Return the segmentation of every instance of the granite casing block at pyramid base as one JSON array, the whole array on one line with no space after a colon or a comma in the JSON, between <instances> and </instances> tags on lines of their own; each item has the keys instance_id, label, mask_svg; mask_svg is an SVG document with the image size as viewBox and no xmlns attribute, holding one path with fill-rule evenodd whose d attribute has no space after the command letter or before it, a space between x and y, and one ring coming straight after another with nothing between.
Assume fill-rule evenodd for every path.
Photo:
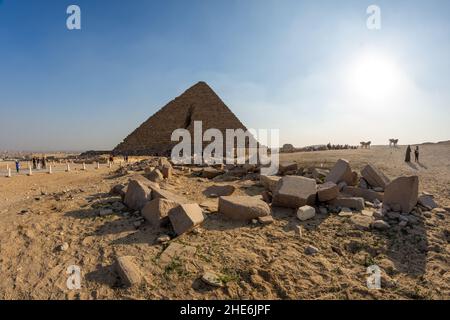
<instances>
[{"instance_id":1,"label":"granite casing block at pyramid base","mask_svg":"<svg viewBox=\"0 0 450 320\"><path fill-rule=\"evenodd\" d=\"M171 136L173 131L180 128L190 130L193 144L194 132L194 121L202 121L202 130L203 132L210 128L215 128L220 130L225 138L225 129L243 129L245 132L247 129L215 93L205 82L199 82L187 90L181 95L170 102L152 116L129 135L113 150L113 154L142 155L148 155L165 156L170 155L172 149L179 141L171 141ZM211 142L204 142L203 146L207 145Z\"/></svg>"}]
</instances>

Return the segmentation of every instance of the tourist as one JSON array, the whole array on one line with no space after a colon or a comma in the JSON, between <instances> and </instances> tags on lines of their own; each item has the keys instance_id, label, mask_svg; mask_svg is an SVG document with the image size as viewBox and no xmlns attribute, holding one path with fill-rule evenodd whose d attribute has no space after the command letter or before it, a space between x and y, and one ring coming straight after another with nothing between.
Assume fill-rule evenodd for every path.
<instances>
[{"instance_id":1,"label":"tourist","mask_svg":"<svg viewBox=\"0 0 450 320\"><path fill-rule=\"evenodd\" d=\"M20 163L17 159L15 162L16 172L19 173L20 167Z\"/></svg>"},{"instance_id":2,"label":"tourist","mask_svg":"<svg viewBox=\"0 0 450 320\"><path fill-rule=\"evenodd\" d=\"M410 145L408 145L406 151L405 162L408 162L408 164L411 160L411 149Z\"/></svg>"},{"instance_id":3,"label":"tourist","mask_svg":"<svg viewBox=\"0 0 450 320\"><path fill-rule=\"evenodd\" d=\"M46 167L46 160L45 156L44 156L41 161L42 165L42 168L45 169Z\"/></svg>"},{"instance_id":4,"label":"tourist","mask_svg":"<svg viewBox=\"0 0 450 320\"><path fill-rule=\"evenodd\" d=\"M415 162L417 162L418 164L419 160L419 148L417 145L416 148L414 152L415 158Z\"/></svg>"},{"instance_id":5,"label":"tourist","mask_svg":"<svg viewBox=\"0 0 450 320\"><path fill-rule=\"evenodd\" d=\"M36 159L34 156L32 159L33 169L36 169Z\"/></svg>"}]
</instances>

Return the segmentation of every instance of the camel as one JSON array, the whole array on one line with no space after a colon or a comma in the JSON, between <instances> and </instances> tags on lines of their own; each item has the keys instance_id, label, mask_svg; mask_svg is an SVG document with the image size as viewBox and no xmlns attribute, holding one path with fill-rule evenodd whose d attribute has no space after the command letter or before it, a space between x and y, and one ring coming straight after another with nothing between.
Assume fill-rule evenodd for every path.
<instances>
[{"instance_id":1,"label":"camel","mask_svg":"<svg viewBox=\"0 0 450 320\"><path fill-rule=\"evenodd\" d=\"M389 146L391 147L395 147L393 148L397 147L398 141L400 139L389 139Z\"/></svg>"},{"instance_id":2,"label":"camel","mask_svg":"<svg viewBox=\"0 0 450 320\"><path fill-rule=\"evenodd\" d=\"M369 142L360 142L361 146L361 148L363 148L370 149L371 141L367 141Z\"/></svg>"}]
</instances>

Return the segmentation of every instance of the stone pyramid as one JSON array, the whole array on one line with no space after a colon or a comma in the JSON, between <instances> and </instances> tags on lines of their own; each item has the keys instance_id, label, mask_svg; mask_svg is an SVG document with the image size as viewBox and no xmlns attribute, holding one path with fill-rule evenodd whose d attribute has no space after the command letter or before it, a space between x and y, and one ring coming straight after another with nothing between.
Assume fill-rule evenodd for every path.
<instances>
[{"instance_id":1,"label":"stone pyramid","mask_svg":"<svg viewBox=\"0 0 450 320\"><path fill-rule=\"evenodd\" d=\"M225 129L239 129L248 130L210 87L204 82L199 82L187 90L181 95L170 102L153 115L130 134L113 150L113 154L139 155L170 155L172 148L179 142L171 142L171 133L176 129L183 128L189 130L193 141L194 121L202 121L202 126L203 132L210 128L215 128L220 130L225 138Z\"/></svg>"}]
</instances>

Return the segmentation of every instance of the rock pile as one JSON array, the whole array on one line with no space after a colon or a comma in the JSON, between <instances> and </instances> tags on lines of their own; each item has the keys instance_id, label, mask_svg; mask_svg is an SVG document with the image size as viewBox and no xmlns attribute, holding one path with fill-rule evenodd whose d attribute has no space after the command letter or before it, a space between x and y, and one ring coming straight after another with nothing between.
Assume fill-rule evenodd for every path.
<instances>
[{"instance_id":1,"label":"rock pile","mask_svg":"<svg viewBox=\"0 0 450 320\"><path fill-rule=\"evenodd\" d=\"M299 221L315 219L317 215L337 214L343 218L347 218L357 229L385 231L397 224L402 228L419 223L423 212L427 213L437 207L432 196L428 194L418 195L419 182L417 176L401 177L391 180L373 165L368 164L359 172L353 171L348 161L340 158L332 168L301 168L295 163L281 164L278 176L260 175L258 166L246 165L221 165L197 167L193 166L175 166L166 158L152 158L126 167L127 171L138 170L144 171L144 175L131 175L128 185L117 185L112 188L111 194L122 197L124 205L137 212L152 226L156 228L171 227L177 236L190 231L201 225L209 212L219 212L222 218L236 221L246 221L265 225L273 223L272 207L282 207L294 209ZM210 199L198 204L163 187L166 180L175 179L180 172L193 176L202 181L221 181L204 189L203 194ZM243 179L258 180L264 191L258 196L233 195L237 187L222 182L235 179Z\"/></svg>"}]
</instances>

